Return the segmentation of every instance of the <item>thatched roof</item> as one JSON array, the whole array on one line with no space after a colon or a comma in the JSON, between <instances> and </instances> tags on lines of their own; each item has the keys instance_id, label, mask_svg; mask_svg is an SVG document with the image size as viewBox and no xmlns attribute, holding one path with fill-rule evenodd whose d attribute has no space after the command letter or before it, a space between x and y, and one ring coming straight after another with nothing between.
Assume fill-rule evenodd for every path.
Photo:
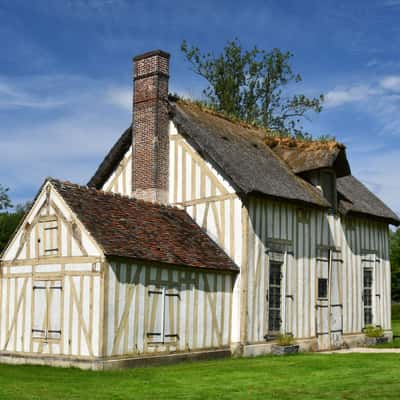
<instances>
[{"instance_id":1,"label":"thatched roof","mask_svg":"<svg viewBox=\"0 0 400 400\"><path fill-rule=\"evenodd\" d=\"M353 176L350 175L337 179L337 189L342 198L339 202L339 211L345 214L349 213L356 214L369 215L383 219L392 224L399 225L400 223L399 217L376 196L370 191L359 181Z\"/></svg>"},{"instance_id":2,"label":"thatched roof","mask_svg":"<svg viewBox=\"0 0 400 400\"><path fill-rule=\"evenodd\" d=\"M101 247L107 256L125 257L129 258L183 266L238 272L238 267L230 258L192 219L185 211L171 206L165 206L97 190L66 182L50 179L50 182Z\"/></svg>"},{"instance_id":3,"label":"thatched roof","mask_svg":"<svg viewBox=\"0 0 400 400\"><path fill-rule=\"evenodd\" d=\"M266 131L241 122L232 120L214 111L205 109L187 102L170 100L171 117L179 132L196 150L201 156L212 164L225 179L241 194L259 194L308 204L321 207L330 207L321 192L301 177L303 173L320 168L334 168L337 176L337 186L340 202L340 211L344 213L357 213L385 220L398 225L399 218L361 183L351 176L350 168L346 157L345 146L335 141L320 142L316 141L301 141L288 138L272 137L267 135ZM131 145L131 126L123 134L102 163L96 173L87 185L100 189Z\"/></svg>"},{"instance_id":4,"label":"thatched roof","mask_svg":"<svg viewBox=\"0 0 400 400\"><path fill-rule=\"evenodd\" d=\"M172 105L172 118L180 134L196 149L198 153L208 161L242 194L257 193L285 199L303 202L329 208L329 203L324 199L320 191L307 182L294 174L291 170L263 141L266 133L260 129L253 128L231 121L212 112L205 111L195 105L179 102Z\"/></svg>"},{"instance_id":5,"label":"thatched roof","mask_svg":"<svg viewBox=\"0 0 400 400\"><path fill-rule=\"evenodd\" d=\"M349 164L346 157L344 145L334 140L326 141L298 140L290 138L286 138L266 136L263 140L292 170L296 174L310 171L322 168L334 168L337 177L347 176L351 173Z\"/></svg>"}]
</instances>

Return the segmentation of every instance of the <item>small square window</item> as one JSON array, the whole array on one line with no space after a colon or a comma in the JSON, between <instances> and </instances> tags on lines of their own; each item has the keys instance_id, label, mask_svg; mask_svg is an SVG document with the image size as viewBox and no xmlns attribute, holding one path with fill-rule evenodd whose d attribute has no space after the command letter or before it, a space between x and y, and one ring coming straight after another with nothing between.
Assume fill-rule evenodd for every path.
<instances>
[{"instance_id":1,"label":"small square window","mask_svg":"<svg viewBox=\"0 0 400 400\"><path fill-rule=\"evenodd\" d=\"M321 299L326 299L328 296L328 279L324 278L319 278L318 281L318 298Z\"/></svg>"}]
</instances>

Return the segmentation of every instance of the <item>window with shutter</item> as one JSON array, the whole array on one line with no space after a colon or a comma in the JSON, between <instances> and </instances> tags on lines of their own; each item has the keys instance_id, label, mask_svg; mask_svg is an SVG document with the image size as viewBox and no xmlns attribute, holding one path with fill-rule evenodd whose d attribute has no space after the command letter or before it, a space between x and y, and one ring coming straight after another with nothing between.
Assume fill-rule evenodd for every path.
<instances>
[{"instance_id":1,"label":"window with shutter","mask_svg":"<svg viewBox=\"0 0 400 400\"><path fill-rule=\"evenodd\" d=\"M53 218L45 217L39 221L39 229L38 246L39 256L42 257L51 256L55 256L59 255L59 250L58 246L59 240L59 230L58 221L56 217Z\"/></svg>"},{"instance_id":2,"label":"window with shutter","mask_svg":"<svg viewBox=\"0 0 400 400\"><path fill-rule=\"evenodd\" d=\"M178 324L178 314L180 298L179 292L177 288L173 288L150 286L148 292L148 300L149 304L148 309L148 322L147 337L149 343L167 343L174 342L179 339L177 330Z\"/></svg>"},{"instance_id":3,"label":"window with shutter","mask_svg":"<svg viewBox=\"0 0 400 400\"><path fill-rule=\"evenodd\" d=\"M46 281L35 281L33 288L33 296L34 306L33 321L32 336L35 338L46 338L46 318L47 310L46 312L47 304L46 298L47 296L47 285Z\"/></svg>"},{"instance_id":4,"label":"window with shutter","mask_svg":"<svg viewBox=\"0 0 400 400\"><path fill-rule=\"evenodd\" d=\"M164 331L164 312L165 288L150 287L148 291L148 325L147 336L149 343L163 343Z\"/></svg>"},{"instance_id":5,"label":"window with shutter","mask_svg":"<svg viewBox=\"0 0 400 400\"><path fill-rule=\"evenodd\" d=\"M57 340L61 338L61 308L62 282L58 280L45 281L34 281L33 292L34 309L33 318L32 338L35 338L47 340Z\"/></svg>"}]
</instances>

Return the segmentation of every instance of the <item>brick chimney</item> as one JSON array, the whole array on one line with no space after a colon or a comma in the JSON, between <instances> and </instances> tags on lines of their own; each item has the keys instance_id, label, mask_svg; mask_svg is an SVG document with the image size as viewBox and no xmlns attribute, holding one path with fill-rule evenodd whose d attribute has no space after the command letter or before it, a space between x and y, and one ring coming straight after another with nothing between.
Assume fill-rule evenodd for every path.
<instances>
[{"instance_id":1,"label":"brick chimney","mask_svg":"<svg viewBox=\"0 0 400 400\"><path fill-rule=\"evenodd\" d=\"M167 100L168 99L169 62L170 54L157 50L134 57L134 85L133 108L133 141L132 186L133 196L144 200L166 204L168 200L169 166L169 142L168 131L169 121Z\"/></svg>"}]
</instances>

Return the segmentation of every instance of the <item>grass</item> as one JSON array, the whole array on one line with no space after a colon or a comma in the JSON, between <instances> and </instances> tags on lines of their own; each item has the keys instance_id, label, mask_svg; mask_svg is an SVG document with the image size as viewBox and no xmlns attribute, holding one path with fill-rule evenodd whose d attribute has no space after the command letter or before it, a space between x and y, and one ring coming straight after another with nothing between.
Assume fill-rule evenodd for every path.
<instances>
[{"instance_id":1,"label":"grass","mask_svg":"<svg viewBox=\"0 0 400 400\"><path fill-rule=\"evenodd\" d=\"M102 399L220 399L249 399L253 400L262 399L398 399L400 388L400 372L397 354L300 354L295 356L283 357L267 356L249 359L235 359L181 364L172 366L143 368L111 372L94 372L44 367L0 365L0 399L7 399Z\"/></svg>"},{"instance_id":2,"label":"grass","mask_svg":"<svg viewBox=\"0 0 400 400\"><path fill-rule=\"evenodd\" d=\"M33 366L0 365L0 399L44 400L49 399L65 400L86 399L109 399L113 400L128 399L142 400L165 399L189 400L212 399L224 400L291 399L344 399L348 400L381 399L398 399L400 391L399 354L316 354L310 353L285 357L267 356L254 358L185 363L172 366L141 368L122 371L100 372ZM400 335L400 306L392 308L394 335ZM400 340L398 339L390 344L377 347L400 347Z\"/></svg>"}]
</instances>

